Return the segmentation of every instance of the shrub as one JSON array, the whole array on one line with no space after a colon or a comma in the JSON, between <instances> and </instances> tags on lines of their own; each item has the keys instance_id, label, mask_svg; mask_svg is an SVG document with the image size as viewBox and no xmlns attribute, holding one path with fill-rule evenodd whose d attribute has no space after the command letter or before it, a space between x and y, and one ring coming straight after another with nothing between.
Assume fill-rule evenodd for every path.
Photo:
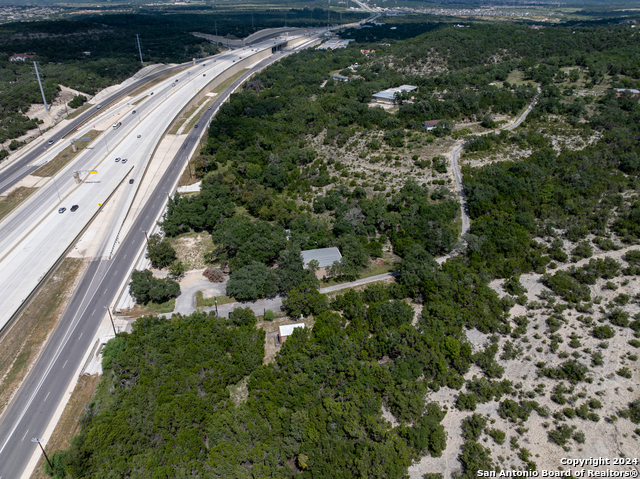
<instances>
[{"instance_id":1,"label":"shrub","mask_svg":"<svg viewBox=\"0 0 640 479\"><path fill-rule=\"evenodd\" d=\"M487 423L487 419L482 416L478 414L474 414L462 420L462 434L463 438L467 441L477 441L480 437L485 428Z\"/></svg>"},{"instance_id":2,"label":"shrub","mask_svg":"<svg viewBox=\"0 0 640 479\"><path fill-rule=\"evenodd\" d=\"M162 303L167 301L172 298L177 296L180 291L180 287L178 283L168 278L163 279L155 278L150 270L140 271L135 269L132 274L130 285L130 293L137 303L146 304L149 302Z\"/></svg>"},{"instance_id":3,"label":"shrub","mask_svg":"<svg viewBox=\"0 0 640 479\"><path fill-rule=\"evenodd\" d=\"M77 108L81 106L87 101L87 97L83 95L76 95L72 100L68 102L68 106L71 108Z\"/></svg>"},{"instance_id":4,"label":"shrub","mask_svg":"<svg viewBox=\"0 0 640 479\"><path fill-rule=\"evenodd\" d=\"M264 313L264 320L267 321L273 321L275 316L273 311L269 309L267 309Z\"/></svg>"},{"instance_id":5,"label":"shrub","mask_svg":"<svg viewBox=\"0 0 640 479\"><path fill-rule=\"evenodd\" d=\"M597 339L608 339L613 338L615 334L611 327L607 325L597 326L593 328L592 333L593 337Z\"/></svg>"}]
</instances>

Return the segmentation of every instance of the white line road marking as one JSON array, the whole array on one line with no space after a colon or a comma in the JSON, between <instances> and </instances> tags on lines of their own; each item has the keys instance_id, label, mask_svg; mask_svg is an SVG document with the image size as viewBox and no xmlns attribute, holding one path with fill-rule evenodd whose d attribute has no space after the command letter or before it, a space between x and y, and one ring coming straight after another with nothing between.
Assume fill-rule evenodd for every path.
<instances>
[{"instance_id":1,"label":"white line road marking","mask_svg":"<svg viewBox=\"0 0 640 479\"><path fill-rule=\"evenodd\" d=\"M22 439L23 442L25 438L29 431L28 429L25 433L25 434ZM0 478L1 479L1 475Z\"/></svg>"},{"instance_id":2,"label":"white line road marking","mask_svg":"<svg viewBox=\"0 0 640 479\"><path fill-rule=\"evenodd\" d=\"M96 309L94 309L92 313L92 317L95 313Z\"/></svg>"},{"instance_id":3,"label":"white line road marking","mask_svg":"<svg viewBox=\"0 0 640 479\"><path fill-rule=\"evenodd\" d=\"M81 337L82 337L83 333L81 333L78 339L79 341Z\"/></svg>"},{"instance_id":4,"label":"white line road marking","mask_svg":"<svg viewBox=\"0 0 640 479\"><path fill-rule=\"evenodd\" d=\"M46 401L50 394L50 392L48 392L46 397L45 398L43 402Z\"/></svg>"},{"instance_id":5,"label":"white line road marking","mask_svg":"<svg viewBox=\"0 0 640 479\"><path fill-rule=\"evenodd\" d=\"M68 361L69 360L66 360L63 366L63 369L65 367Z\"/></svg>"}]
</instances>

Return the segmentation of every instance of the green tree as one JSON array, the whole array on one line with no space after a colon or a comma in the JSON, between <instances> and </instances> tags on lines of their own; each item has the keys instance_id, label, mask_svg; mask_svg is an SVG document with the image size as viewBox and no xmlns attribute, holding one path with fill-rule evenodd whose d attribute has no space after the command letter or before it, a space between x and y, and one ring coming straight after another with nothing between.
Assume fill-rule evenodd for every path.
<instances>
[{"instance_id":1,"label":"green tree","mask_svg":"<svg viewBox=\"0 0 640 479\"><path fill-rule=\"evenodd\" d=\"M289 291L287 297L283 299L283 306L290 316L294 317L316 315L320 313L327 308L328 304L326 296L320 293L315 282L305 282Z\"/></svg>"},{"instance_id":2,"label":"green tree","mask_svg":"<svg viewBox=\"0 0 640 479\"><path fill-rule=\"evenodd\" d=\"M277 266L275 272L279 292L285 294L301 284L306 282L317 283L317 279L312 270L304 268L304 263L302 259L300 246L291 243L288 248L281 251L278 257Z\"/></svg>"},{"instance_id":3,"label":"green tree","mask_svg":"<svg viewBox=\"0 0 640 479\"><path fill-rule=\"evenodd\" d=\"M177 260L177 255L175 250L167 238L163 238L158 234L153 234L148 238L147 252L146 257L151 260L152 264L155 268L161 268L168 267Z\"/></svg>"},{"instance_id":4,"label":"green tree","mask_svg":"<svg viewBox=\"0 0 640 479\"><path fill-rule=\"evenodd\" d=\"M140 271L135 269L132 274L130 285L130 294L139 304L146 304L150 301L157 303L163 303L178 295L180 291L180 284L168 278L162 279L153 277L152 272L148 270Z\"/></svg>"},{"instance_id":5,"label":"green tree","mask_svg":"<svg viewBox=\"0 0 640 479\"><path fill-rule=\"evenodd\" d=\"M274 272L264 264L254 261L249 264L232 273L227 283L226 290L227 294L240 301L251 301L268 296L275 295L277 291L276 282L276 278Z\"/></svg>"}]
</instances>

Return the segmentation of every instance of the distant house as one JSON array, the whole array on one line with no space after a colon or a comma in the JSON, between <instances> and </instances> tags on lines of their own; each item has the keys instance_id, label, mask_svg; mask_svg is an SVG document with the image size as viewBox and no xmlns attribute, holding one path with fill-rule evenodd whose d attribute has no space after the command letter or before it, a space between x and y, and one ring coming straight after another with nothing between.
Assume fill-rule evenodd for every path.
<instances>
[{"instance_id":1,"label":"distant house","mask_svg":"<svg viewBox=\"0 0 640 479\"><path fill-rule=\"evenodd\" d=\"M396 88L392 88L376 93L372 96L374 100L381 103L396 104L396 93L405 92L418 92L418 87L410 85L402 85Z\"/></svg>"},{"instance_id":2,"label":"distant house","mask_svg":"<svg viewBox=\"0 0 640 479\"><path fill-rule=\"evenodd\" d=\"M531 25L529 28L529 29L540 30L545 28L544 25Z\"/></svg>"},{"instance_id":3,"label":"distant house","mask_svg":"<svg viewBox=\"0 0 640 479\"><path fill-rule=\"evenodd\" d=\"M443 120L437 119L439 120L433 120L423 121L422 124L425 128L427 131L431 131L435 129L438 123L442 121Z\"/></svg>"},{"instance_id":4,"label":"distant house","mask_svg":"<svg viewBox=\"0 0 640 479\"><path fill-rule=\"evenodd\" d=\"M305 269L308 268L311 261L317 261L318 270L316 272L316 277L319 279L323 278L326 274L326 268L332 266L336 261L340 263L342 262L342 256L337 247L333 247L329 248L325 248L303 251L301 253Z\"/></svg>"},{"instance_id":5,"label":"distant house","mask_svg":"<svg viewBox=\"0 0 640 479\"><path fill-rule=\"evenodd\" d=\"M624 89L616 88L616 95L617 97L621 97L626 92L630 93L632 98L637 98L640 93L640 91L636 89Z\"/></svg>"},{"instance_id":6,"label":"distant house","mask_svg":"<svg viewBox=\"0 0 640 479\"><path fill-rule=\"evenodd\" d=\"M363 49L361 49L361 53L367 55L365 54L375 53L375 50Z\"/></svg>"},{"instance_id":7,"label":"distant house","mask_svg":"<svg viewBox=\"0 0 640 479\"><path fill-rule=\"evenodd\" d=\"M81 52L84 54L82 55L89 56L91 55L91 52L89 51L88 51Z\"/></svg>"},{"instance_id":8,"label":"distant house","mask_svg":"<svg viewBox=\"0 0 640 479\"><path fill-rule=\"evenodd\" d=\"M295 324L279 326L278 337L279 343L282 344L286 340L288 336L291 336L294 330L298 328L304 328L306 327L304 323L297 323Z\"/></svg>"},{"instance_id":9,"label":"distant house","mask_svg":"<svg viewBox=\"0 0 640 479\"><path fill-rule=\"evenodd\" d=\"M333 75L332 74L332 79L336 81L348 82L349 81L349 77L337 74Z\"/></svg>"},{"instance_id":10,"label":"distant house","mask_svg":"<svg viewBox=\"0 0 640 479\"><path fill-rule=\"evenodd\" d=\"M21 53L17 54L12 55L14 56L9 57L9 61L26 61L30 59L34 58L35 55L32 55Z\"/></svg>"}]
</instances>

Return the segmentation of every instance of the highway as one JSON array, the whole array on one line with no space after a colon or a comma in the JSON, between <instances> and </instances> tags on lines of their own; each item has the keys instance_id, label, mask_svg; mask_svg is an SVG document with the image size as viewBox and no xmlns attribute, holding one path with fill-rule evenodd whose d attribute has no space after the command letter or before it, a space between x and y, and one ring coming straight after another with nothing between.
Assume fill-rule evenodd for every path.
<instances>
[{"instance_id":1,"label":"highway","mask_svg":"<svg viewBox=\"0 0 640 479\"><path fill-rule=\"evenodd\" d=\"M189 69L153 88L153 95L141 95L145 100L122 116L121 125L117 130L109 127L69 164L0 223L0 290L5 298L0 317L0 329L6 324L58 259L66 250L121 182L134 179L129 200L133 200L134 193L156 146L176 115L192 97L218 74L235 64L240 58L248 56L248 50L236 50L222 55ZM77 170L93 170L98 172L80 184L76 184L71 172ZM256 46L254 50L272 49L274 42L268 41ZM128 158L128 163L116 162L114 158ZM71 212L72 205L79 205L78 211ZM128 205L121 205L122 212L128 211ZM66 208L65 213L58 213L59 208ZM19 274L26 271L30 274Z\"/></svg>"},{"instance_id":2,"label":"highway","mask_svg":"<svg viewBox=\"0 0 640 479\"><path fill-rule=\"evenodd\" d=\"M54 140L54 145L64 138L68 134L76 129L99 111L94 107L81 114L60 130L54 134L46 135L46 141L39 146L35 147L29 152L22 157L3 168L0 172L0 193L5 191L39 167L31 164L40 156L48 150L44 148L49 146L47 141ZM121 97L169 71L181 68L185 65L179 65L165 68L159 71L146 76L141 79L136 81L112 94L99 103L101 109L106 107Z\"/></svg>"},{"instance_id":3,"label":"highway","mask_svg":"<svg viewBox=\"0 0 640 479\"><path fill-rule=\"evenodd\" d=\"M190 153L199 140L200 129L191 129L183 145L154 189L146 204L110 260L100 255L91 263L76 289L68 306L35 364L0 420L0 479L20 478L37 446L29 441L33 437L41 437L48 424L93 341L97 330L105 314L105 307L111 304L129 275L131 266L144 246L145 236L143 232L151 229L164 208L167 200L167 192L172 191L188 161ZM83 184L69 193L69 198L65 203L70 206L74 201L98 202L97 194L109 190L114 182L129 178L128 167L114 161L115 150L110 152L104 165L104 173L96 175L110 185L104 188L94 186L102 183ZM206 110L199 123L203 125L209 122L213 114L226 98L228 92L233 91L249 75L282 57L278 52L264 59L244 75L237 79L223 94L216 97L210 110ZM152 125L163 120L154 114L152 124L143 126L144 121L122 140L123 147L136 148L137 134L153 136L155 129L165 131L161 127ZM62 234L73 225L65 226L65 221L72 213L68 211L62 214L52 213L46 221L49 227ZM145 152L149 145L138 147L130 158ZM306 43L293 50L298 51L306 47ZM103 242L102 249L109 247L108 242ZM91 210L83 204L83 210ZM147 142L159 141L159 138ZM139 160L132 159L132 164Z\"/></svg>"}]
</instances>

